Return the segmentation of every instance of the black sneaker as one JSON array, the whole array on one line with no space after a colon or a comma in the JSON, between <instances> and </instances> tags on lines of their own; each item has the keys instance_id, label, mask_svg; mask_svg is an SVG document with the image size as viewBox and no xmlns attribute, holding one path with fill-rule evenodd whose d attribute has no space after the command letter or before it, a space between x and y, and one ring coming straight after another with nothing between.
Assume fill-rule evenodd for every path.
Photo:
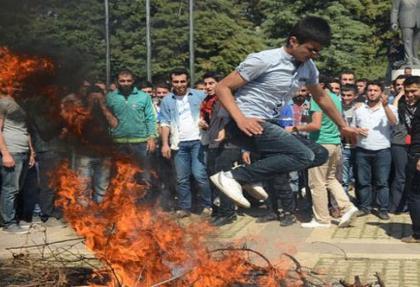
<instances>
[{"instance_id":1,"label":"black sneaker","mask_svg":"<svg viewBox=\"0 0 420 287\"><path fill-rule=\"evenodd\" d=\"M285 226L289 226L295 223L297 220L294 214L293 214L289 212L285 212L280 218L280 226L287 227Z\"/></svg>"},{"instance_id":2,"label":"black sneaker","mask_svg":"<svg viewBox=\"0 0 420 287\"><path fill-rule=\"evenodd\" d=\"M359 217L361 217L369 215L371 212L369 210L363 209L358 209L360 210L356 212L356 216Z\"/></svg>"},{"instance_id":3,"label":"black sneaker","mask_svg":"<svg viewBox=\"0 0 420 287\"><path fill-rule=\"evenodd\" d=\"M25 234L29 232L29 230L23 228L17 224L11 224L9 225L4 227L3 230L4 231L11 234Z\"/></svg>"},{"instance_id":4,"label":"black sneaker","mask_svg":"<svg viewBox=\"0 0 420 287\"><path fill-rule=\"evenodd\" d=\"M388 212L384 211L379 211L377 215L380 219L385 220L390 220L390 215L389 217Z\"/></svg>"},{"instance_id":5,"label":"black sneaker","mask_svg":"<svg viewBox=\"0 0 420 287\"><path fill-rule=\"evenodd\" d=\"M233 223L235 220L236 222L237 217L234 213L233 215L227 216L219 216L214 218L211 223L215 226L221 226Z\"/></svg>"},{"instance_id":6,"label":"black sneaker","mask_svg":"<svg viewBox=\"0 0 420 287\"><path fill-rule=\"evenodd\" d=\"M267 214L257 218L256 221L256 223L264 223L272 221L275 221L279 219L279 216L276 214L272 212L271 212Z\"/></svg>"}]
</instances>

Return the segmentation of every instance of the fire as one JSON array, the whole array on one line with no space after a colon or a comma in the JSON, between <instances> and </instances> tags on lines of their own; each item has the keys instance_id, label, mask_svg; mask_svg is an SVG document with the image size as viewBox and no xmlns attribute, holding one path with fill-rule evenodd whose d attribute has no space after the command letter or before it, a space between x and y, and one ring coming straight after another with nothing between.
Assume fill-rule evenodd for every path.
<instances>
[{"instance_id":1,"label":"fire","mask_svg":"<svg viewBox=\"0 0 420 287\"><path fill-rule=\"evenodd\" d=\"M29 56L19 56L11 52L8 48L0 47L0 92L12 95L17 84L19 84L27 77L37 71L49 71L53 70L53 66L52 62L47 59L31 57Z\"/></svg>"},{"instance_id":2,"label":"fire","mask_svg":"<svg viewBox=\"0 0 420 287\"><path fill-rule=\"evenodd\" d=\"M116 174L113 178L105 199L100 205L90 201L88 207L80 203L85 200L78 187L81 179L65 165L61 167L54 178L59 191L59 199L57 204L63 207L65 219L69 222L77 233L85 238L86 246L95 253L96 257L112 269L108 274L112 279L107 286L151 286L169 279L174 279L170 283L156 286L177 286L220 287L249 282L251 273L262 268L250 263L243 252L210 252L206 245L206 238L213 229L204 222L197 222L185 227L180 226L171 216L141 202L146 192L150 192L143 186L136 183L134 177L139 169L130 163L122 161L116 161ZM260 286L278 286L279 280L285 276L285 270L272 267L263 267L267 274L258 280Z\"/></svg>"}]
</instances>

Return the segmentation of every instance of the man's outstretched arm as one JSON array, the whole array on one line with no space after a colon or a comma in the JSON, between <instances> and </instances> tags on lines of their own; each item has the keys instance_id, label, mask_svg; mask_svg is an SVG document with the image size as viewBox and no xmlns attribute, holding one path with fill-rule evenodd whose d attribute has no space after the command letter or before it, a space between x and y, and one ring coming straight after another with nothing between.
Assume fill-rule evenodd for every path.
<instances>
[{"instance_id":1,"label":"man's outstretched arm","mask_svg":"<svg viewBox=\"0 0 420 287\"><path fill-rule=\"evenodd\" d=\"M262 120L255 118L249 118L244 115L240 110L236 103L232 92L245 85L247 81L243 79L237 71L234 71L217 84L216 90L216 94L219 100L242 131L249 136L262 133L263 129L261 125Z\"/></svg>"}]
</instances>

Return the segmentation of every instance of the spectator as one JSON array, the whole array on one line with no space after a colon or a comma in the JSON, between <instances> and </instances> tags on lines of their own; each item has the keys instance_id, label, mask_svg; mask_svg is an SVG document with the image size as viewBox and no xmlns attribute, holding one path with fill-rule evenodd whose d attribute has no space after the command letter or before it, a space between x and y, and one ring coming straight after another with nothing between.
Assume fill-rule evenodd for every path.
<instances>
[{"instance_id":1,"label":"spectator","mask_svg":"<svg viewBox=\"0 0 420 287\"><path fill-rule=\"evenodd\" d=\"M353 142L347 138L343 138L342 141L343 145L342 152L343 161L342 159L342 181L343 187L346 193L349 194L349 187L354 175L353 173L354 167L354 160L355 154ZM353 118L356 107L355 103L356 95L356 89L357 89L355 85L346 84L342 87L341 96L344 117L348 125L352 125Z\"/></svg>"},{"instance_id":2,"label":"spectator","mask_svg":"<svg viewBox=\"0 0 420 287\"><path fill-rule=\"evenodd\" d=\"M357 102L365 103L366 99L366 92L368 80L364 78L360 79L359 78L356 82L357 90L357 98L354 100Z\"/></svg>"},{"instance_id":3,"label":"spectator","mask_svg":"<svg viewBox=\"0 0 420 287\"><path fill-rule=\"evenodd\" d=\"M404 75L407 76L412 76L412 68L410 67L405 67L404 70Z\"/></svg>"},{"instance_id":4,"label":"spectator","mask_svg":"<svg viewBox=\"0 0 420 287\"><path fill-rule=\"evenodd\" d=\"M87 97L83 104L84 108L90 116L81 128L82 134L82 138L80 138L76 147L76 164L75 168L80 176L80 187L82 196L81 203L87 207L87 200L91 198L97 203L101 203L109 186L111 166L112 140L108 132L109 128L115 129L118 125L118 121L106 106L104 92L99 88L94 86L87 89Z\"/></svg>"},{"instance_id":5,"label":"spectator","mask_svg":"<svg viewBox=\"0 0 420 287\"><path fill-rule=\"evenodd\" d=\"M194 83L194 87L196 90L203 91L203 92L206 91L205 85L203 81L202 80L198 80L198 81Z\"/></svg>"},{"instance_id":6,"label":"spectator","mask_svg":"<svg viewBox=\"0 0 420 287\"><path fill-rule=\"evenodd\" d=\"M172 154L171 150L174 150L174 161L177 180L178 210L176 214L178 218L187 217L190 215L192 204L191 200L192 196L191 191L190 176L193 175L199 186L201 191L202 216L210 216L212 212L211 192L204 160L204 148L200 141L200 131L199 127L200 113L200 106L206 95L200 91L188 88L188 83L189 79L188 72L184 69L176 69L171 72L170 77L174 91L164 98L161 105L160 118L162 146L162 156L170 160Z\"/></svg>"},{"instance_id":7,"label":"spectator","mask_svg":"<svg viewBox=\"0 0 420 287\"><path fill-rule=\"evenodd\" d=\"M3 230L10 233L19 234L28 232L19 225L16 216L16 201L23 184L28 166L33 166L35 162L35 156L26 124L26 113L11 95L0 94L0 150L2 158L1 171L1 177L2 183L0 197L0 211L4 224ZM16 90L14 96L20 91Z\"/></svg>"},{"instance_id":8,"label":"spectator","mask_svg":"<svg viewBox=\"0 0 420 287\"><path fill-rule=\"evenodd\" d=\"M383 94L383 85L379 82L371 82L368 84L367 97L367 103L355 110L354 114L353 123L358 129L360 136L357 142L356 154L355 158L356 164L357 188L359 199L360 209L359 216L371 214L373 189L377 192L377 199L379 206L378 217L383 220L388 220L389 194L388 180L391 166L391 153L390 151L392 127L397 123L397 112L396 108L388 104L386 97Z\"/></svg>"},{"instance_id":9,"label":"spectator","mask_svg":"<svg viewBox=\"0 0 420 287\"><path fill-rule=\"evenodd\" d=\"M337 79L333 79L328 83L329 89L329 90L337 95L340 95L341 88L341 84L339 80Z\"/></svg>"},{"instance_id":10,"label":"spectator","mask_svg":"<svg viewBox=\"0 0 420 287\"><path fill-rule=\"evenodd\" d=\"M404 86L407 103L406 110L406 117L403 119L408 127L409 135L409 147L405 189L408 196L408 206L410 215L412 222L413 235L403 238L402 241L408 243L420 243L420 76L412 76L405 79Z\"/></svg>"},{"instance_id":11,"label":"spectator","mask_svg":"<svg viewBox=\"0 0 420 287\"><path fill-rule=\"evenodd\" d=\"M118 75L118 89L108 94L106 98L107 105L112 114L117 119L118 125L111 125L111 135L116 146L117 151L123 155L132 158L143 170L142 179L146 185L150 185L150 175L149 170L150 164L148 158L148 152L153 153L156 147L155 138L157 133L156 128L156 116L150 96L134 87L134 74L128 70L123 70ZM105 115L109 123L112 115Z\"/></svg>"},{"instance_id":12,"label":"spectator","mask_svg":"<svg viewBox=\"0 0 420 287\"><path fill-rule=\"evenodd\" d=\"M309 185L311 190L313 206L313 213L314 217L309 223L302 223L302 227L307 228L321 228L330 227L331 221L328 206L328 191L330 191L337 204L339 209L344 212L339 223L339 227L345 227L349 225L352 218L357 211L357 209L350 201L343 188L336 178L338 167L341 162L341 140L339 131L337 127L326 114L324 114L316 102L312 99L310 111L312 120L308 125L295 127L296 130L309 132L310 139L323 146L328 152L329 156L327 161L320 166L314 167L309 169ZM341 103L337 95L332 92L327 93L334 103L337 109L341 112L342 108Z\"/></svg>"},{"instance_id":13,"label":"spectator","mask_svg":"<svg viewBox=\"0 0 420 287\"><path fill-rule=\"evenodd\" d=\"M150 96L150 97L154 97L154 86L152 82L148 81L140 81L138 85L139 89Z\"/></svg>"},{"instance_id":14,"label":"spectator","mask_svg":"<svg viewBox=\"0 0 420 287\"><path fill-rule=\"evenodd\" d=\"M355 84L355 73L352 71L345 71L340 74L340 79L339 77L340 83L341 85L350 84Z\"/></svg>"}]
</instances>

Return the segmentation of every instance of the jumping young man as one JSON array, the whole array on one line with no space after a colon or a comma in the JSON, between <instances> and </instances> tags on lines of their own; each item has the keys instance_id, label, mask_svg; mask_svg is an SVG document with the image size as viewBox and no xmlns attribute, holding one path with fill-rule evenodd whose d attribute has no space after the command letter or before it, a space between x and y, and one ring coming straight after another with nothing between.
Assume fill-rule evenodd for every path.
<instances>
[{"instance_id":1,"label":"jumping young man","mask_svg":"<svg viewBox=\"0 0 420 287\"><path fill-rule=\"evenodd\" d=\"M343 136L352 136L356 134L355 129L349 128L331 100L318 83L319 73L312 59L318 56L322 47L330 44L331 32L330 27L326 21L318 17L306 17L298 22L292 29L287 39L285 46L252 54L231 73L219 83L216 92L218 98L233 119L226 126L228 140L250 151L258 152L262 158L246 166L242 166L226 172L219 172L210 177L217 187L240 206L249 207L251 203L243 196L241 184L251 184L265 181L281 173L286 173L320 165L327 160L328 153L323 147L317 144L300 140L276 124L280 115L283 105L289 101L300 87L307 86L313 98L324 112L337 125ZM266 194L262 188L255 188L254 192Z\"/></svg>"}]
</instances>

